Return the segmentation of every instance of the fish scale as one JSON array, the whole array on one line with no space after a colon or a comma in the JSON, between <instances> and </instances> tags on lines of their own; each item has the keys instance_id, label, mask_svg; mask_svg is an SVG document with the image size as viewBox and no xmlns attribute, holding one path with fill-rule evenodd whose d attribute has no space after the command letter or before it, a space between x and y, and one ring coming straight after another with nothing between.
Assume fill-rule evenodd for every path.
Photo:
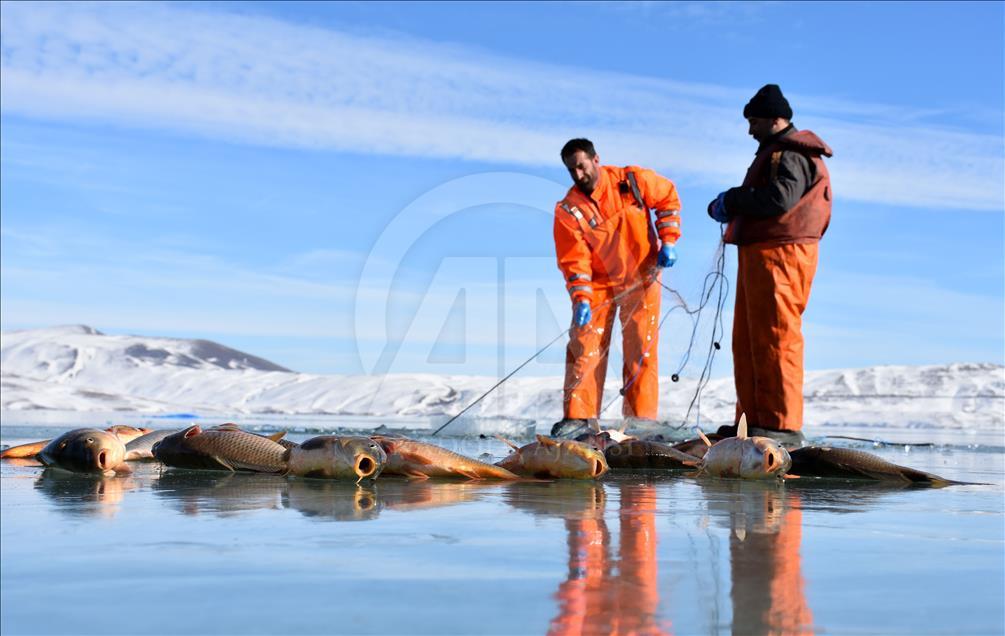
<instances>
[{"instance_id":1,"label":"fish scale","mask_svg":"<svg viewBox=\"0 0 1005 636\"><path fill-rule=\"evenodd\" d=\"M286 471L285 448L270 439L235 429L202 431L197 425L166 437L154 445L153 455L165 464L173 467L236 470L247 470L257 472L281 473Z\"/></svg>"},{"instance_id":2,"label":"fish scale","mask_svg":"<svg viewBox=\"0 0 1005 636\"><path fill-rule=\"evenodd\" d=\"M217 457L237 466L253 466L282 472L287 468L284 460L285 448L279 444L263 437L241 431L206 431L189 439L189 445L194 449Z\"/></svg>"}]
</instances>

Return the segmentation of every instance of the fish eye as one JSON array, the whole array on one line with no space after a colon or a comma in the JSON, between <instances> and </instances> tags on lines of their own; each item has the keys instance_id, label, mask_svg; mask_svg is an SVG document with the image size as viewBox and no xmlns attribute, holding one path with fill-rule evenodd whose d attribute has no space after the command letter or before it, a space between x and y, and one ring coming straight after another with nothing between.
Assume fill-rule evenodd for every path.
<instances>
[{"instance_id":1,"label":"fish eye","mask_svg":"<svg viewBox=\"0 0 1005 636\"><path fill-rule=\"evenodd\" d=\"M86 443L90 444L94 442L94 439L89 437L90 438L85 439Z\"/></svg>"}]
</instances>

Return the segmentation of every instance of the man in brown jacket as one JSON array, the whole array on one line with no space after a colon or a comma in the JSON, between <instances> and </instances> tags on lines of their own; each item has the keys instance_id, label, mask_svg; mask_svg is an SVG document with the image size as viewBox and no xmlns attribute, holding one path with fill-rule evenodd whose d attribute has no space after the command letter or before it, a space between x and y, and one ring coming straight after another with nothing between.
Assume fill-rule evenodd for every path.
<instances>
[{"instance_id":1,"label":"man in brown jacket","mask_svg":"<svg viewBox=\"0 0 1005 636\"><path fill-rule=\"evenodd\" d=\"M832 156L831 148L811 131L799 131L791 124L792 109L777 85L763 86L744 108L750 134L761 144L742 184L719 194L707 207L710 217L727 225L724 241L738 246L738 264L736 298L732 342L737 399L736 420L745 412L752 435L766 435L791 444L801 443L803 418L803 342L801 322L818 262L818 244L829 223L832 197L829 174L822 158ZM735 434L735 425L719 430L724 434Z\"/></svg>"}]
</instances>

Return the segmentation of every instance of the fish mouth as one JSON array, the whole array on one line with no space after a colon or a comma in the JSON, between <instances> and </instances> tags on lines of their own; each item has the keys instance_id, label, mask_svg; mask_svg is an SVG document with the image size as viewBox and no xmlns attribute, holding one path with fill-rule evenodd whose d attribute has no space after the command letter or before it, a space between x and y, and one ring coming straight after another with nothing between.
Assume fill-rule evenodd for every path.
<instances>
[{"instance_id":1,"label":"fish mouth","mask_svg":"<svg viewBox=\"0 0 1005 636\"><path fill-rule=\"evenodd\" d=\"M592 464L591 473L592 477L597 478L604 474L605 468L602 462L598 459L593 459Z\"/></svg>"},{"instance_id":2,"label":"fish mouth","mask_svg":"<svg viewBox=\"0 0 1005 636\"><path fill-rule=\"evenodd\" d=\"M370 457L364 455L357 457L355 465L355 472L360 479L372 476L376 472L377 466L376 462Z\"/></svg>"},{"instance_id":3,"label":"fish mouth","mask_svg":"<svg viewBox=\"0 0 1005 636\"><path fill-rule=\"evenodd\" d=\"M782 471L787 470L785 459L781 454L775 452L774 450L769 449L764 451L763 460L763 466L765 473L770 474Z\"/></svg>"},{"instance_id":4,"label":"fish mouth","mask_svg":"<svg viewBox=\"0 0 1005 636\"><path fill-rule=\"evenodd\" d=\"M97 465L99 469L104 470L108 470L108 451L103 449L97 453Z\"/></svg>"}]
</instances>

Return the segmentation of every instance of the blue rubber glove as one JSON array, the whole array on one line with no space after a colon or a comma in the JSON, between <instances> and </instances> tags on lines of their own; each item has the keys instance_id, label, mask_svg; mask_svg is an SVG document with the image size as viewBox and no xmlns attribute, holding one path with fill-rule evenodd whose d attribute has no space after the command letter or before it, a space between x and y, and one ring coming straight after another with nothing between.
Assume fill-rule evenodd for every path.
<instances>
[{"instance_id":1,"label":"blue rubber glove","mask_svg":"<svg viewBox=\"0 0 1005 636\"><path fill-rule=\"evenodd\" d=\"M708 205L708 213L711 218L720 223L724 223L728 222L729 218L725 205L725 198L726 192L722 192Z\"/></svg>"},{"instance_id":2,"label":"blue rubber glove","mask_svg":"<svg viewBox=\"0 0 1005 636\"><path fill-rule=\"evenodd\" d=\"M578 327L582 327L589 323L591 319L591 308L589 303L585 301L579 301L574 308L574 324Z\"/></svg>"},{"instance_id":3,"label":"blue rubber glove","mask_svg":"<svg viewBox=\"0 0 1005 636\"><path fill-rule=\"evenodd\" d=\"M657 262L660 268L672 267L675 263L677 259L677 255L674 244L664 243L659 252Z\"/></svg>"}]
</instances>

